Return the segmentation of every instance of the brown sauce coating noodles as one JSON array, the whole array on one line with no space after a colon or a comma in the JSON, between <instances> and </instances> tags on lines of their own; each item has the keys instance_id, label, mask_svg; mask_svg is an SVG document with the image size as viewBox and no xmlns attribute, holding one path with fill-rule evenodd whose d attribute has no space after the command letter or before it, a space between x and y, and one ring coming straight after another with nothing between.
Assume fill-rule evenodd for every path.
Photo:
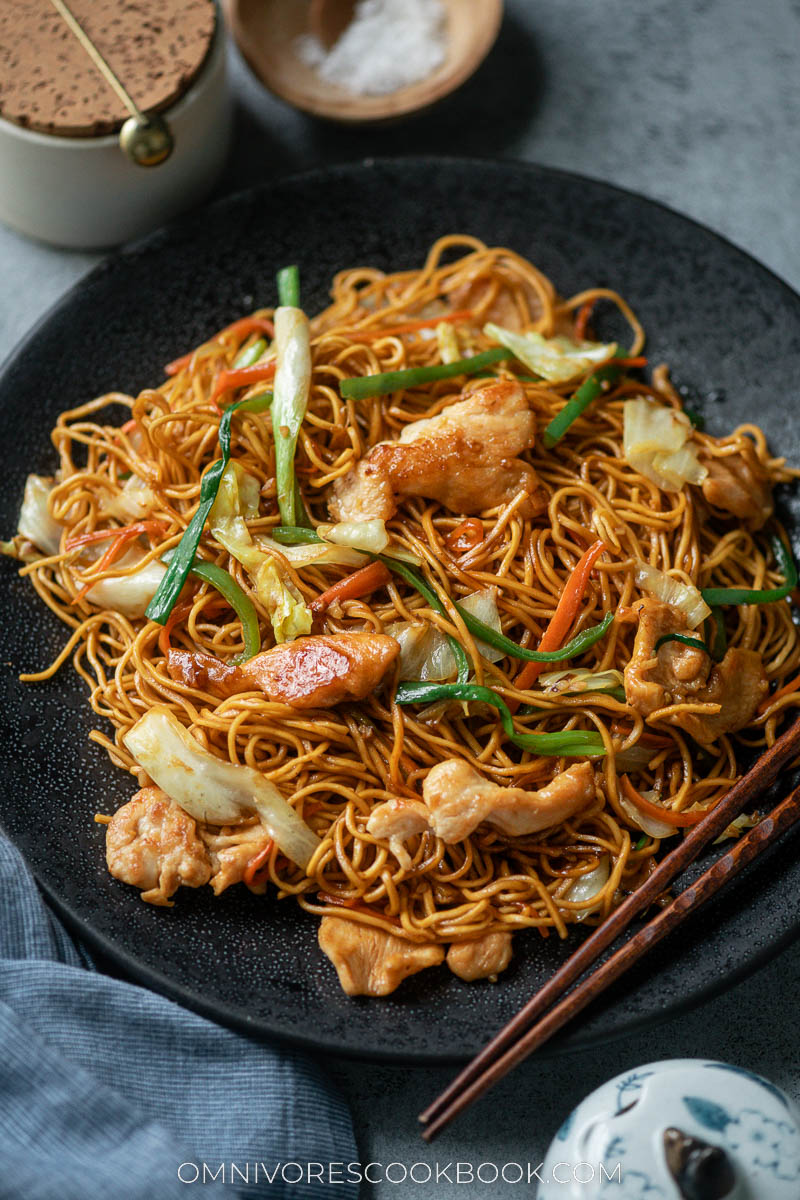
<instances>
[{"instance_id":1,"label":"brown sauce coating noodles","mask_svg":"<svg viewBox=\"0 0 800 1200\"><path fill-rule=\"evenodd\" d=\"M412 841L406 866L365 829L374 806L395 796L418 797L429 768L447 758L463 758L494 784L539 788L569 763L514 748L491 709L450 704L432 711L392 705L393 681L363 702L310 713L294 711L250 693L225 699L173 682L166 669L160 626L77 601L88 567L64 542L104 526L107 497L118 497L131 474L146 483L156 498L146 517L160 524L139 545L151 561L177 544L198 502L201 474L218 455L218 413L210 401L216 378L248 344L225 332L196 350L181 371L135 398L112 393L61 415L52 435L61 463L50 512L66 526L60 553L24 567L41 599L74 631L57 663L29 680L48 677L69 656L88 687L93 711L113 724L114 738L94 733L117 766L137 772L120 738L152 704L166 704L212 753L264 772L322 839L307 875L273 847L267 860L270 884L314 913L343 916L416 941L458 942L492 930L553 929L561 936L583 915L594 924L648 875L660 850L660 839L641 835L621 804L616 754L649 745L650 760L627 770L639 791L653 790L674 809L714 805L741 772L742 748L770 744L786 711L800 702L797 689L766 708L738 736L724 735L701 751L678 726L650 725L622 700L605 693L557 694L514 687L521 663L508 658L490 666L475 655L473 639L450 602L487 587L496 588L502 627L512 640L535 649L577 560L600 537L609 549L596 565L571 636L615 611L619 619L575 664L597 670L626 668L637 627L630 607L641 595L633 578L640 559L697 586L769 587L780 583L766 537L712 512L696 486L667 493L627 465L622 449L624 399L638 394L680 407L665 369L654 370L650 385L628 377L580 417L553 451L537 445L525 455L548 491L547 509L532 520L520 515L518 499L478 516L483 539L463 552L448 549L448 539L464 518L424 499L403 499L387 526L396 544L416 553L448 606L450 624L399 578L371 598L334 605L318 628L330 632L377 630L412 617L454 632L475 662L476 683L489 681L507 701L527 705L514 716L520 731L597 730L608 753L596 762L594 802L566 823L527 837L507 838L487 824L453 846L426 832ZM581 306L598 300L615 304L632 328L631 355L640 354L645 334L623 299L607 289L588 289L563 302L543 273L507 248L488 248L471 237L444 237L435 244L422 268L387 275L363 266L335 276L329 308L311 320L314 380L298 443L297 472L313 521L326 521L328 490L375 442L395 439L408 422L434 415L476 382L453 379L364 401L342 399L341 379L441 361L434 333L391 334L390 325L453 310L471 310L472 318L457 327L463 353L489 346L483 323L569 334ZM725 609L728 645L760 651L769 681L780 688L800 670L800 644L787 601ZM197 582L169 632L172 646L228 658L242 650L241 625L215 591ZM270 420L242 413L232 426L232 456L260 483L261 513L250 529L264 533L279 522ZM770 454L759 427L748 424L721 440L694 434L708 456L725 459L749 442L772 485L795 475ZM540 432L575 387L537 382L516 366ZM265 639L271 625L247 574L205 530L200 554L229 571L256 606ZM338 566L293 568L283 565L308 603L348 571ZM604 860L609 878L591 901L570 901L570 889ZM103 424L104 411L112 401L128 408L134 425ZM104 573L111 578L140 568L116 563Z\"/></svg>"}]
</instances>

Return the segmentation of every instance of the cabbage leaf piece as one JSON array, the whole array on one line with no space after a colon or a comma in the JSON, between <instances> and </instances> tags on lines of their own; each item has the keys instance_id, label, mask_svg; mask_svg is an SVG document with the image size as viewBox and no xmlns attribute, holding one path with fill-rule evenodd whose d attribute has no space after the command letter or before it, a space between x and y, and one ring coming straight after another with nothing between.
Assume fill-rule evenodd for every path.
<instances>
[{"instance_id":1,"label":"cabbage leaf piece","mask_svg":"<svg viewBox=\"0 0 800 1200\"><path fill-rule=\"evenodd\" d=\"M688 584L671 576L646 562L641 561L636 564L635 575L636 585L653 595L664 603L674 606L684 613L689 629L693 629L700 625L711 613L711 609L704 599L700 591L692 584Z\"/></svg>"},{"instance_id":2,"label":"cabbage leaf piece","mask_svg":"<svg viewBox=\"0 0 800 1200\"><path fill-rule=\"evenodd\" d=\"M695 446L691 443L692 425L685 413L647 397L638 397L624 402L623 409L623 448L626 459L631 467L664 491L679 492L686 483L701 484L708 474L707 468L700 463Z\"/></svg>"},{"instance_id":3,"label":"cabbage leaf piece","mask_svg":"<svg viewBox=\"0 0 800 1200\"><path fill-rule=\"evenodd\" d=\"M312 613L299 592L281 569L279 557L262 543L256 543L250 533L246 521L256 516L258 511L258 482L244 470L239 462L231 461L223 472L217 495L209 515L209 527L214 539L228 551L250 574L259 600L269 615L276 642L281 643L309 633L312 626Z\"/></svg>"},{"instance_id":4,"label":"cabbage leaf piece","mask_svg":"<svg viewBox=\"0 0 800 1200\"><path fill-rule=\"evenodd\" d=\"M48 555L59 554L61 526L52 516L49 509L49 497L54 485L53 479L31 474L26 478L22 505L18 522L18 533Z\"/></svg>"},{"instance_id":5,"label":"cabbage leaf piece","mask_svg":"<svg viewBox=\"0 0 800 1200\"><path fill-rule=\"evenodd\" d=\"M434 625L426 623L411 623L403 621L389 626L386 632L400 643L399 680L441 681L456 673L457 665L451 647L445 634ZM488 588L470 594L459 601L459 606L497 632L502 630L496 599L496 589ZM505 657L505 653L477 639L476 646L483 658L490 662L497 662Z\"/></svg>"},{"instance_id":6,"label":"cabbage leaf piece","mask_svg":"<svg viewBox=\"0 0 800 1200\"><path fill-rule=\"evenodd\" d=\"M273 784L254 768L222 760L203 748L167 707L157 705L147 711L123 737L123 742L134 758L158 787L194 819L218 825L236 823L255 812L269 835L290 860L305 869L320 844L318 838Z\"/></svg>"},{"instance_id":7,"label":"cabbage leaf piece","mask_svg":"<svg viewBox=\"0 0 800 1200\"><path fill-rule=\"evenodd\" d=\"M485 335L505 347L535 374L550 382L559 383L573 379L604 364L616 355L618 348L617 343L605 344L582 340L576 341L563 335L546 338L538 332L517 333L489 322L484 328Z\"/></svg>"},{"instance_id":8,"label":"cabbage leaf piece","mask_svg":"<svg viewBox=\"0 0 800 1200\"><path fill-rule=\"evenodd\" d=\"M111 575L95 581L86 593L85 600L97 607L113 610L131 619L145 616L146 610L167 571L162 562L152 558L136 569L130 569L146 556L141 547L134 546L115 564L114 570L130 572L125 574Z\"/></svg>"}]
</instances>

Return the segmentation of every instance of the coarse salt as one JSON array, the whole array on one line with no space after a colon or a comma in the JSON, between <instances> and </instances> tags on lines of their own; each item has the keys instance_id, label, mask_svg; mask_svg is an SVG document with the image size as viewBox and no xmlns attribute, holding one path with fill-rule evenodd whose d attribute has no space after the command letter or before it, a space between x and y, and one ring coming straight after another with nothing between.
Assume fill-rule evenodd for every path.
<instances>
[{"instance_id":1,"label":"coarse salt","mask_svg":"<svg viewBox=\"0 0 800 1200\"><path fill-rule=\"evenodd\" d=\"M327 51L317 38L308 34L297 39L297 52L302 61L316 70L322 79L360 95L385 95L423 79L434 72L444 62L446 41L444 9L441 0L358 0L352 20L332 48Z\"/></svg>"}]
</instances>

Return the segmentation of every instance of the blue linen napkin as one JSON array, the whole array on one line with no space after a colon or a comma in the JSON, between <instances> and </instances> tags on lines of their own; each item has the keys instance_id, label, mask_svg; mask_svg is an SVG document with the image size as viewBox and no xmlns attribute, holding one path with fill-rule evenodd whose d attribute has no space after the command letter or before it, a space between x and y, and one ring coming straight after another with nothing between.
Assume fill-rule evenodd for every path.
<instances>
[{"instance_id":1,"label":"blue linen napkin","mask_svg":"<svg viewBox=\"0 0 800 1200\"><path fill-rule=\"evenodd\" d=\"M353 1163L358 1159L349 1112L341 1095L307 1055L236 1035L150 991L99 973L84 948L75 944L44 903L21 854L0 833L0 1200L162 1200L240 1196L315 1200L332 1190L308 1164ZM342 1198L357 1197L357 1183L344 1180L333 1189Z\"/></svg>"}]
</instances>

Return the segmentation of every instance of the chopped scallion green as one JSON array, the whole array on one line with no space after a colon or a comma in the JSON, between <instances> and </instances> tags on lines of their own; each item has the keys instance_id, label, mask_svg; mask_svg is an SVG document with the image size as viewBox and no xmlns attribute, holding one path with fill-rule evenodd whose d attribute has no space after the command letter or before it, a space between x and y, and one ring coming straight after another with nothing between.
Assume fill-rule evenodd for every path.
<instances>
[{"instance_id":1,"label":"chopped scallion green","mask_svg":"<svg viewBox=\"0 0 800 1200\"><path fill-rule=\"evenodd\" d=\"M787 548L781 538L774 536L771 540L772 549L780 572L785 576L786 582L777 588L767 589L721 588L706 588L701 590L701 595L709 606L772 603L785 599L798 584L798 571L790 549Z\"/></svg>"},{"instance_id":2,"label":"chopped scallion green","mask_svg":"<svg viewBox=\"0 0 800 1200\"><path fill-rule=\"evenodd\" d=\"M606 753L601 735L597 732L574 730L533 734L520 733L515 729L511 713L502 698L491 689L473 684L462 683L448 684L420 682L405 682L398 686L394 701L399 705L427 704L442 700L485 703L497 709L506 735L513 744L521 748L543 756L601 756Z\"/></svg>"},{"instance_id":3,"label":"chopped scallion green","mask_svg":"<svg viewBox=\"0 0 800 1200\"><path fill-rule=\"evenodd\" d=\"M234 666L246 661L258 654L261 648L261 642L257 614L255 608L250 599L229 572L218 565L196 559L190 569L191 574L214 587L234 610L242 625L244 646L244 650L229 661Z\"/></svg>"},{"instance_id":4,"label":"chopped scallion green","mask_svg":"<svg viewBox=\"0 0 800 1200\"><path fill-rule=\"evenodd\" d=\"M655 644L656 653L662 645L671 642L676 642L702 651L708 654L708 648L705 642L699 639L689 636L676 633L669 633L660 637Z\"/></svg>"},{"instance_id":5,"label":"chopped scallion green","mask_svg":"<svg viewBox=\"0 0 800 1200\"><path fill-rule=\"evenodd\" d=\"M616 365L612 362L600 368L586 379L572 397L546 427L543 436L543 441L546 448L551 449L560 441L571 425L602 392L609 390L611 385L616 382L622 373L622 367Z\"/></svg>"},{"instance_id":6,"label":"chopped scallion green","mask_svg":"<svg viewBox=\"0 0 800 1200\"><path fill-rule=\"evenodd\" d=\"M227 408L220 419L218 437L222 457L211 464L201 480L199 505L170 559L168 568L146 610L146 617L161 625L165 624L193 565L205 523L216 498L222 476L229 462L231 434L230 428L232 416L239 411L256 413L266 411L272 403L272 393L267 393L240 401Z\"/></svg>"},{"instance_id":7,"label":"chopped scallion green","mask_svg":"<svg viewBox=\"0 0 800 1200\"><path fill-rule=\"evenodd\" d=\"M503 347L497 347L451 363L404 369L367 376L353 377L342 380L340 386L341 395L346 398L359 399L386 394L402 389L415 387L438 380L464 375L474 375L490 365L510 357L510 352Z\"/></svg>"}]
</instances>

